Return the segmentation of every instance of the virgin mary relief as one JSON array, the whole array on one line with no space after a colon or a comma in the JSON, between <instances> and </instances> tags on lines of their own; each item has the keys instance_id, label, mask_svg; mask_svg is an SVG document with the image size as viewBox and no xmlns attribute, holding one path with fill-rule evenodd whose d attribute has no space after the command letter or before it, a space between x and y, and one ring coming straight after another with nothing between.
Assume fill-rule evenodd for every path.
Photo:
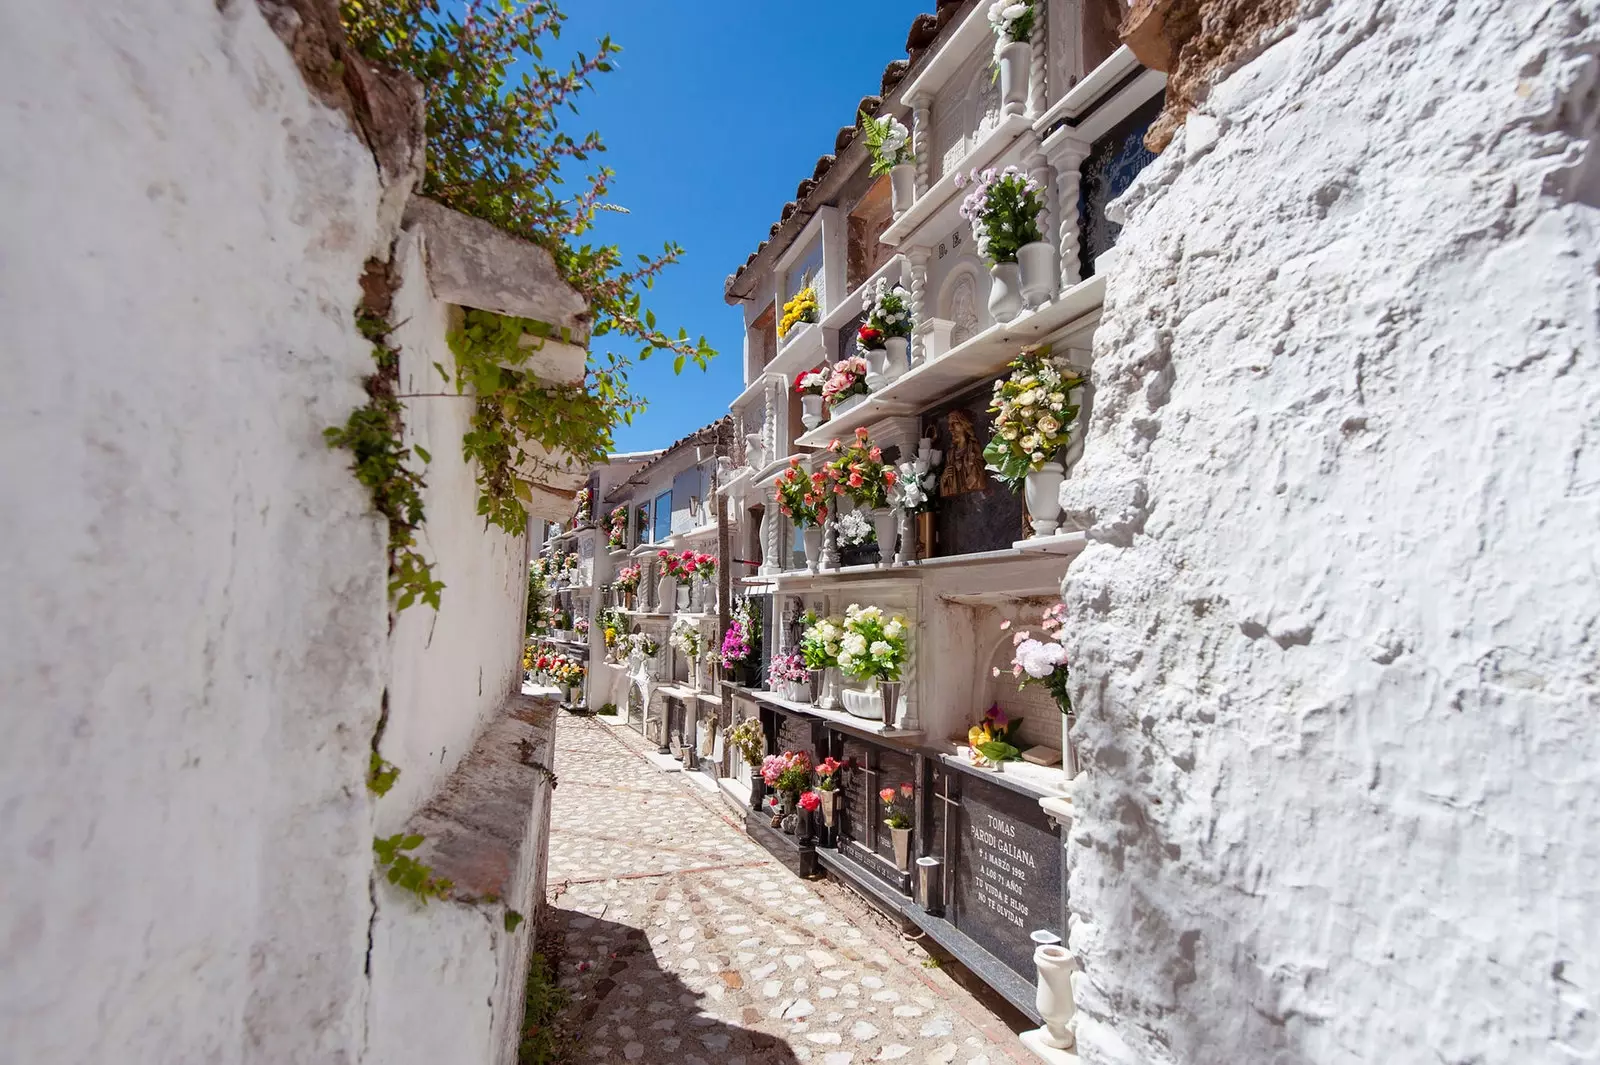
<instances>
[{"instance_id":1,"label":"virgin mary relief","mask_svg":"<svg viewBox=\"0 0 1600 1065\"><path fill-rule=\"evenodd\" d=\"M940 497L949 497L975 491L982 491L988 486L981 446L977 443L975 426L971 415L961 410L953 410L946 416L950 441L947 449L946 464L939 481Z\"/></svg>"}]
</instances>

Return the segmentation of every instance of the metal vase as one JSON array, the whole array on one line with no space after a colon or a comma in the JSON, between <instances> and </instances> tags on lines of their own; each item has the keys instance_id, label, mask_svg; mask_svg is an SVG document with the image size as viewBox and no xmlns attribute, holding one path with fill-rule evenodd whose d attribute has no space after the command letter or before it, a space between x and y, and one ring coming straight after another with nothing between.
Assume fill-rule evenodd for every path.
<instances>
[{"instance_id":1,"label":"metal vase","mask_svg":"<svg viewBox=\"0 0 1600 1065\"><path fill-rule=\"evenodd\" d=\"M901 681L879 680L878 685L883 724L892 726L896 721L901 692Z\"/></svg>"},{"instance_id":2,"label":"metal vase","mask_svg":"<svg viewBox=\"0 0 1600 1065\"><path fill-rule=\"evenodd\" d=\"M826 670L820 669L808 670L808 678L809 700L812 706L821 706L826 675Z\"/></svg>"}]
</instances>

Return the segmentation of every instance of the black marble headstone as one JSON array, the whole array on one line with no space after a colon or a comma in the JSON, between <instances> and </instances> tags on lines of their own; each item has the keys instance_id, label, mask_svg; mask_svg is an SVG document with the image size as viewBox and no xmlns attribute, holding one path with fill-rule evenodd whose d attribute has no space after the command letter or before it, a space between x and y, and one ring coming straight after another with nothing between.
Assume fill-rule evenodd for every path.
<instances>
[{"instance_id":1,"label":"black marble headstone","mask_svg":"<svg viewBox=\"0 0 1600 1065\"><path fill-rule=\"evenodd\" d=\"M1058 830L1034 800L968 775L962 782L962 801L952 841L956 851L952 924L1017 973L1031 979L1033 972L1031 932L1042 928L1065 938L1062 910L1062 854Z\"/></svg>"},{"instance_id":2,"label":"black marble headstone","mask_svg":"<svg viewBox=\"0 0 1600 1065\"><path fill-rule=\"evenodd\" d=\"M986 474L983 489L950 496L937 495L935 508L936 546L935 555L940 557L1006 549L1024 536L1022 499L1020 493L1009 488L990 474ZM992 416L988 413L993 385L992 379L952 402L923 415L922 432L938 441L936 446L945 451L945 461L950 462L951 436L948 417L951 410L961 409L971 417L975 434L974 448L980 452L992 436ZM981 466L984 460L979 454L975 460Z\"/></svg>"}]
</instances>

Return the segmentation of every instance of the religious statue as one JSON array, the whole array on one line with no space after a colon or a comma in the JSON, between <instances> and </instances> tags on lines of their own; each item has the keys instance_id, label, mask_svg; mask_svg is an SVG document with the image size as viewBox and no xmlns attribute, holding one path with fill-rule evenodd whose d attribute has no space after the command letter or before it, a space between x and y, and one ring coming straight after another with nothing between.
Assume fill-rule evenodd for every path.
<instances>
[{"instance_id":1,"label":"religious statue","mask_svg":"<svg viewBox=\"0 0 1600 1065\"><path fill-rule=\"evenodd\" d=\"M940 497L948 497L986 489L988 477L985 471L982 449L977 440L972 416L963 410L953 410L946 416L950 441L945 451L945 467L939 479Z\"/></svg>"}]
</instances>

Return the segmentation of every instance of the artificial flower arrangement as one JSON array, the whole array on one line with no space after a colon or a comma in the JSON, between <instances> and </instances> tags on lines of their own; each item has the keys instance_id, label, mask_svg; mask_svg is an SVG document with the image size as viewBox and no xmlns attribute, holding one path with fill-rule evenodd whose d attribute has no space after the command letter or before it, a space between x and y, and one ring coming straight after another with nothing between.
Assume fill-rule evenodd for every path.
<instances>
[{"instance_id":1,"label":"artificial flower arrangement","mask_svg":"<svg viewBox=\"0 0 1600 1065\"><path fill-rule=\"evenodd\" d=\"M828 450L839 456L824 467L825 474L833 484L835 493L849 496L858 506L869 509L881 509L887 505L887 493L897 483L898 474L883 461L881 449L872 443L865 427L856 428L854 442L846 448L837 438L828 444Z\"/></svg>"},{"instance_id":2,"label":"artificial flower arrangement","mask_svg":"<svg viewBox=\"0 0 1600 1065\"><path fill-rule=\"evenodd\" d=\"M958 188L971 187L960 208L960 215L971 225L979 256L993 264L1017 262L1020 247L1043 240L1037 219L1043 207L1043 187L1035 180L1026 176L1016 166L1008 166L1002 173L990 168L980 172L973 169L967 177L957 173L955 181Z\"/></svg>"},{"instance_id":3,"label":"artificial flower arrangement","mask_svg":"<svg viewBox=\"0 0 1600 1065\"><path fill-rule=\"evenodd\" d=\"M867 319L858 334L863 346L871 348L883 347L886 338L902 338L911 336L910 293L900 284L891 285L887 279L879 277L872 290L863 295L863 310ZM871 343L866 339L869 332L873 334Z\"/></svg>"},{"instance_id":4,"label":"artificial flower arrangement","mask_svg":"<svg viewBox=\"0 0 1600 1065\"><path fill-rule=\"evenodd\" d=\"M894 167L914 162L915 158L912 151L910 131L899 119L889 114L878 120L868 116L865 111L858 111L864 140L871 159L870 176L877 177L889 173Z\"/></svg>"},{"instance_id":5,"label":"artificial flower arrangement","mask_svg":"<svg viewBox=\"0 0 1600 1065\"><path fill-rule=\"evenodd\" d=\"M574 619L573 624L573 630L581 637L587 638L591 630L591 623L589 619L585 617L579 616Z\"/></svg>"},{"instance_id":6,"label":"artificial flower arrangement","mask_svg":"<svg viewBox=\"0 0 1600 1065\"><path fill-rule=\"evenodd\" d=\"M1013 635L1014 650L1011 672L1019 681L1019 688L1035 685L1047 688L1063 714L1071 714L1071 704L1068 685L1070 677L1066 650L1061 641L1065 625L1065 605L1057 603L1048 608L1042 616L1040 626L1045 639L1035 639L1027 629ZM1000 675L1000 666L992 669L995 677ZM1004 621L1001 628L1008 629L1011 622Z\"/></svg>"},{"instance_id":7,"label":"artificial flower arrangement","mask_svg":"<svg viewBox=\"0 0 1600 1065\"><path fill-rule=\"evenodd\" d=\"M1020 758L1020 749L1013 741L1020 729L1020 722L1012 722L998 704L994 703L984 713L979 723L969 728L968 739L972 761L978 765L995 764Z\"/></svg>"},{"instance_id":8,"label":"artificial flower arrangement","mask_svg":"<svg viewBox=\"0 0 1600 1065\"><path fill-rule=\"evenodd\" d=\"M783 305L783 314L777 328L780 339L785 337L797 324L818 322L820 317L820 308L814 288L807 284Z\"/></svg>"},{"instance_id":9,"label":"artificial flower arrangement","mask_svg":"<svg viewBox=\"0 0 1600 1065\"><path fill-rule=\"evenodd\" d=\"M530 641L525 648L523 659L523 667L525 671L564 687L572 687L581 683L585 674L583 663L578 659L557 650L547 644L541 644Z\"/></svg>"},{"instance_id":10,"label":"artificial flower arrangement","mask_svg":"<svg viewBox=\"0 0 1600 1065\"><path fill-rule=\"evenodd\" d=\"M642 567L638 564L632 564L619 569L612 583L619 592L636 593L642 578Z\"/></svg>"},{"instance_id":11,"label":"artificial flower arrangement","mask_svg":"<svg viewBox=\"0 0 1600 1065\"><path fill-rule=\"evenodd\" d=\"M728 730L726 736L729 747L738 751L752 769L759 768L762 764L765 747L765 736L759 719L753 717L745 719Z\"/></svg>"},{"instance_id":12,"label":"artificial flower arrangement","mask_svg":"<svg viewBox=\"0 0 1600 1065\"><path fill-rule=\"evenodd\" d=\"M1009 364L1007 375L995 383L989 412L994 415L993 434L983 453L989 470L1014 487L1031 472L1038 472L1046 463L1055 461L1067 446L1079 412L1079 406L1070 402L1071 393L1085 383L1081 376L1064 371L1049 359L1046 351L1026 352Z\"/></svg>"},{"instance_id":13,"label":"artificial flower arrangement","mask_svg":"<svg viewBox=\"0 0 1600 1065\"><path fill-rule=\"evenodd\" d=\"M836 524L839 547L856 547L876 542L875 530L872 525L860 511L852 511L841 516Z\"/></svg>"},{"instance_id":14,"label":"artificial flower arrangement","mask_svg":"<svg viewBox=\"0 0 1600 1065\"><path fill-rule=\"evenodd\" d=\"M669 638L669 643L687 658L693 660L698 659L703 650L703 641L701 633L696 623L685 618L681 618L674 622Z\"/></svg>"},{"instance_id":15,"label":"artificial flower arrangement","mask_svg":"<svg viewBox=\"0 0 1600 1065\"><path fill-rule=\"evenodd\" d=\"M660 644L645 632L635 632L626 637L626 644L630 657L635 656L646 658L653 658L660 652Z\"/></svg>"},{"instance_id":16,"label":"artificial flower arrangement","mask_svg":"<svg viewBox=\"0 0 1600 1065\"><path fill-rule=\"evenodd\" d=\"M818 366L797 375L793 388L795 394L803 396L821 396L829 379L829 369L825 366Z\"/></svg>"},{"instance_id":17,"label":"artificial flower arrangement","mask_svg":"<svg viewBox=\"0 0 1600 1065\"><path fill-rule=\"evenodd\" d=\"M768 755L761 763L761 777L768 787L775 791L796 796L809 785L812 766L810 757L805 751L786 751L779 755Z\"/></svg>"},{"instance_id":18,"label":"artificial flower arrangement","mask_svg":"<svg viewBox=\"0 0 1600 1065\"><path fill-rule=\"evenodd\" d=\"M575 498L575 506L573 518L573 524L575 528L590 522L593 494L592 489L587 485L577 491Z\"/></svg>"},{"instance_id":19,"label":"artificial flower arrangement","mask_svg":"<svg viewBox=\"0 0 1600 1065\"><path fill-rule=\"evenodd\" d=\"M600 628L604 644L609 653L620 647L628 634L629 618L619 607L606 607L601 610L596 621Z\"/></svg>"},{"instance_id":20,"label":"artificial flower arrangement","mask_svg":"<svg viewBox=\"0 0 1600 1065\"><path fill-rule=\"evenodd\" d=\"M827 503L829 495L827 477L820 471L809 475L802 469L799 458L791 458L789 466L775 481L780 511L797 526L804 528L820 526L830 512Z\"/></svg>"},{"instance_id":21,"label":"artificial flower arrangement","mask_svg":"<svg viewBox=\"0 0 1600 1065\"><path fill-rule=\"evenodd\" d=\"M998 61L1000 53L1008 44L1030 41L1036 20L1033 0L994 0L989 9L987 18L996 37L994 58Z\"/></svg>"},{"instance_id":22,"label":"artificial flower arrangement","mask_svg":"<svg viewBox=\"0 0 1600 1065\"><path fill-rule=\"evenodd\" d=\"M749 660L760 637L760 620L747 596L736 601L732 611L732 616L721 646L720 661L723 667L730 669Z\"/></svg>"},{"instance_id":23,"label":"artificial flower arrangement","mask_svg":"<svg viewBox=\"0 0 1600 1065\"><path fill-rule=\"evenodd\" d=\"M798 804L801 809L809 813L814 812L822 806L821 796L815 791L803 791L798 798Z\"/></svg>"},{"instance_id":24,"label":"artificial flower arrangement","mask_svg":"<svg viewBox=\"0 0 1600 1065\"><path fill-rule=\"evenodd\" d=\"M907 620L901 615L887 616L879 607L851 604L846 611L838 659L839 668L856 679L874 679L892 682L898 680L908 652Z\"/></svg>"},{"instance_id":25,"label":"artificial flower arrangement","mask_svg":"<svg viewBox=\"0 0 1600 1065\"><path fill-rule=\"evenodd\" d=\"M921 513L933 510L937 501L937 489L943 462L933 461L928 454L919 454L911 460L896 465L896 480L889 493L889 502L891 506L912 514Z\"/></svg>"},{"instance_id":26,"label":"artificial flower arrangement","mask_svg":"<svg viewBox=\"0 0 1600 1065\"><path fill-rule=\"evenodd\" d=\"M869 391L866 381L869 368L865 359L860 356L852 356L835 363L821 394L830 406L836 407L845 400L857 395L866 395Z\"/></svg>"},{"instance_id":27,"label":"artificial flower arrangement","mask_svg":"<svg viewBox=\"0 0 1600 1065\"><path fill-rule=\"evenodd\" d=\"M607 547L612 550L619 550L626 547L627 516L627 505L622 505L613 509L608 516L608 532Z\"/></svg>"},{"instance_id":28,"label":"artificial flower arrangement","mask_svg":"<svg viewBox=\"0 0 1600 1065\"><path fill-rule=\"evenodd\" d=\"M891 829L908 829L912 827L912 818L911 801L915 793L914 785L908 782L900 785L898 791L893 787L885 787L877 793L885 808L884 824Z\"/></svg>"},{"instance_id":29,"label":"artificial flower arrangement","mask_svg":"<svg viewBox=\"0 0 1600 1065\"><path fill-rule=\"evenodd\" d=\"M685 550L680 557L680 568L686 578L697 578L708 581L714 578L716 571L716 557L708 553Z\"/></svg>"},{"instance_id":30,"label":"artificial flower arrangement","mask_svg":"<svg viewBox=\"0 0 1600 1065\"><path fill-rule=\"evenodd\" d=\"M769 681L788 684L806 684L809 679L809 674L801 654L797 651L789 651L776 653L770 661Z\"/></svg>"},{"instance_id":31,"label":"artificial flower arrangement","mask_svg":"<svg viewBox=\"0 0 1600 1065\"><path fill-rule=\"evenodd\" d=\"M840 780L845 764L830 756L815 767L816 787L819 791L839 791Z\"/></svg>"},{"instance_id":32,"label":"artificial flower arrangement","mask_svg":"<svg viewBox=\"0 0 1600 1065\"><path fill-rule=\"evenodd\" d=\"M799 643L800 652L805 665L809 670L821 670L836 667L843 637L843 621L838 617L822 618L809 610L802 618L803 626Z\"/></svg>"}]
</instances>

